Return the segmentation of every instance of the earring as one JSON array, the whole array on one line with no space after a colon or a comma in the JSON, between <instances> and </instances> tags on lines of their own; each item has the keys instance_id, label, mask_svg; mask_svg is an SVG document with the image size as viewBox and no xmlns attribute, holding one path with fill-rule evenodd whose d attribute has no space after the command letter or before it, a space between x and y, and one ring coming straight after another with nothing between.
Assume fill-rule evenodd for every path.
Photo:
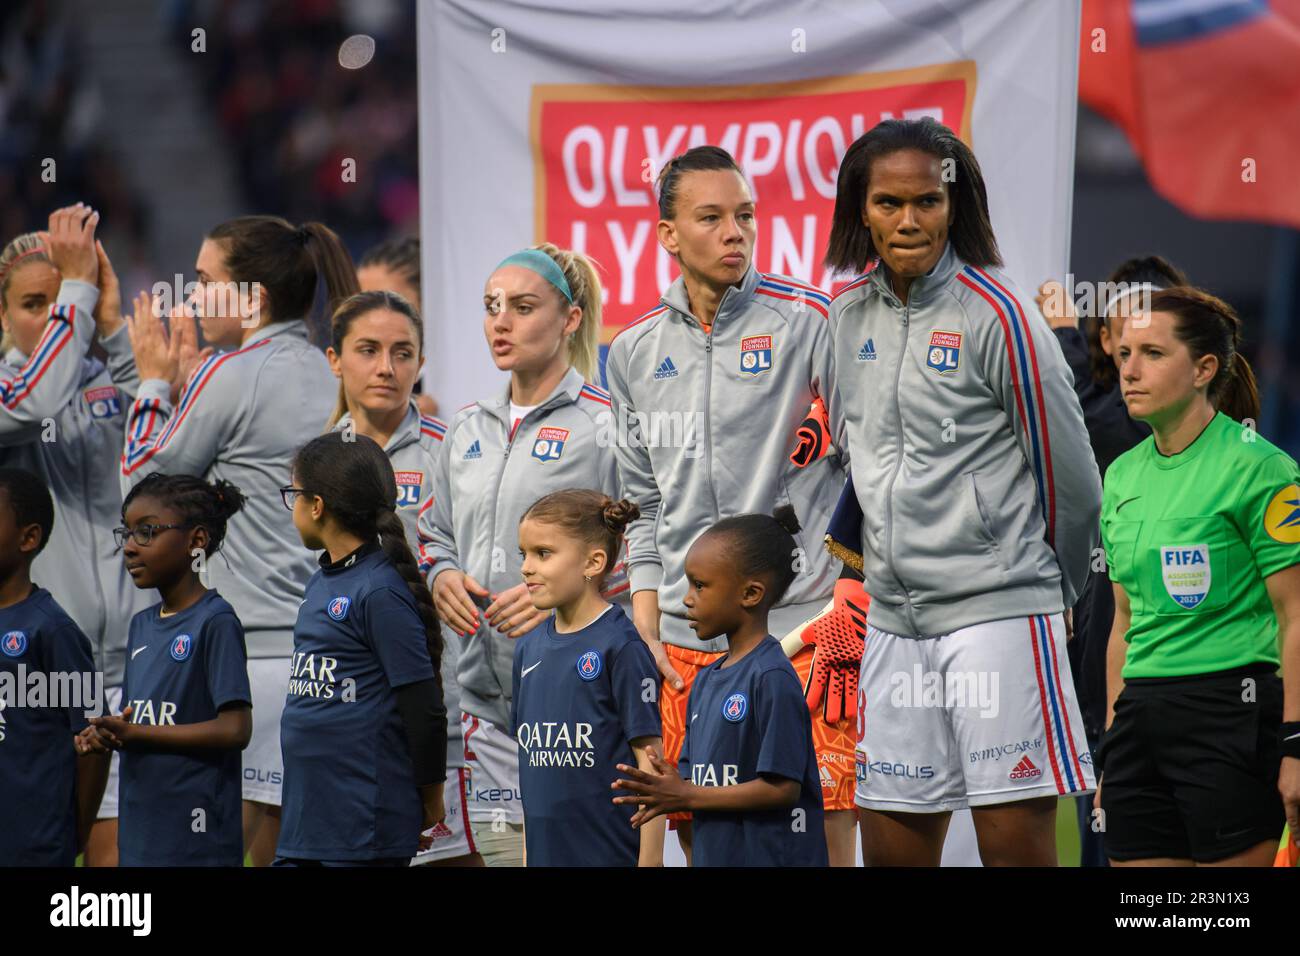
<instances>
[{"instance_id":1,"label":"earring","mask_svg":"<svg viewBox=\"0 0 1300 956\"><path fill-rule=\"evenodd\" d=\"M589 584L592 580L590 575L584 575L584 581Z\"/></svg>"}]
</instances>

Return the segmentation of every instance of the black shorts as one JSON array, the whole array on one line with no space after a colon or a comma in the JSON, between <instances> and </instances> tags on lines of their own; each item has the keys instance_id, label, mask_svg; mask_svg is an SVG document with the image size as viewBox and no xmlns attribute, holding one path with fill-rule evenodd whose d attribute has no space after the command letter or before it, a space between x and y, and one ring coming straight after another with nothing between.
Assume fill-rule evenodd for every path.
<instances>
[{"instance_id":1,"label":"black shorts","mask_svg":"<svg viewBox=\"0 0 1300 956\"><path fill-rule=\"evenodd\" d=\"M1116 861L1158 858L1188 859L1204 863L1220 861L1266 841L1279 841L1286 817L1277 787L1280 760L1278 734L1282 711L1282 682L1267 664L1206 676L1128 681L1116 703L1114 721L1098 746L1105 765L1101 791L1106 855Z\"/></svg>"}]
</instances>

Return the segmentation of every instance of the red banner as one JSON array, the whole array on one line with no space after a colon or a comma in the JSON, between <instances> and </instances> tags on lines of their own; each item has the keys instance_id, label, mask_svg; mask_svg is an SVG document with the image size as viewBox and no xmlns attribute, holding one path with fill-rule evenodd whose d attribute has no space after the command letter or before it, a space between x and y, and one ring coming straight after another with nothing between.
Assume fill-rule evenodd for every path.
<instances>
[{"instance_id":1,"label":"red banner","mask_svg":"<svg viewBox=\"0 0 1300 956\"><path fill-rule=\"evenodd\" d=\"M699 144L717 144L732 154L748 176L756 203L758 234L755 262L760 271L785 274L830 289L830 277L820 264L828 238L840 157L856 138L883 119L934 116L970 143L970 118L976 83L974 61L961 61L913 69L788 83L706 88L593 85L542 85L533 87L531 119L536 219L535 239L586 252L601 265L606 294L602 340L656 304L661 291L677 276L676 264L657 242L654 179L667 160Z\"/></svg>"}]
</instances>

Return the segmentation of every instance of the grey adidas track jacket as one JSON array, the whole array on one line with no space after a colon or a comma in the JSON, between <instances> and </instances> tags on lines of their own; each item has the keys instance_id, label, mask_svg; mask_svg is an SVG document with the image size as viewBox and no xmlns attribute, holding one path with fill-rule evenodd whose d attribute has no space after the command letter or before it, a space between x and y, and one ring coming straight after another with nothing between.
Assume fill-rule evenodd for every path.
<instances>
[{"instance_id":1,"label":"grey adidas track jacket","mask_svg":"<svg viewBox=\"0 0 1300 956\"><path fill-rule=\"evenodd\" d=\"M739 286L727 289L708 335L691 312L683 280L679 277L662 296L659 306L622 330L611 343L605 368L617 421L639 426L633 436L618 443L619 468L626 496L640 505L641 518L630 526L628 559L632 590L658 589L662 641L701 651L725 651L725 638L702 643L685 621L685 555L695 539L721 517L752 512L771 514L778 505L791 504L803 529L795 537L802 569L769 623L778 636L808 617L830 598L840 565L824 551L822 538L847 475L841 419L833 402L833 365L827 314L830 297L818 288L783 276L761 274L751 267ZM837 446L826 456L800 469L789 460L798 429L818 396L827 402Z\"/></svg>"},{"instance_id":2,"label":"grey adidas track jacket","mask_svg":"<svg viewBox=\"0 0 1300 956\"><path fill-rule=\"evenodd\" d=\"M572 367L555 391L523 419L512 436L508 386L492 398L470 404L457 412L447 429L443 456L438 464L432 507L422 511L419 521L422 565L427 568L430 584L443 570L456 569L468 574L494 594L523 583L517 529L523 513L544 494L569 488L593 489L618 496L617 468L614 456L609 393L588 383ZM515 641L488 627L485 617L478 631L461 642L457 673L463 711L504 729L508 726ZM627 583L621 561L605 582L605 596L626 602Z\"/></svg>"},{"instance_id":3,"label":"grey adidas track jacket","mask_svg":"<svg viewBox=\"0 0 1300 956\"><path fill-rule=\"evenodd\" d=\"M838 292L830 307L839 403L845 417L856 491L862 506L866 587L872 598L868 622L884 631L905 635L939 635L982 622L1061 610L1073 605L1086 577L1091 551L1098 539L1101 484L1069 368L1048 325L1033 305L1000 270L975 268L959 260L950 246L930 274L912 282L906 307L891 290L883 267L859 276Z\"/></svg>"},{"instance_id":4,"label":"grey adidas track jacket","mask_svg":"<svg viewBox=\"0 0 1300 956\"><path fill-rule=\"evenodd\" d=\"M139 383L125 325L100 343L107 352L108 364L85 356L95 331L93 312L100 296L95 286L76 280L63 280L45 332L30 357L13 348L6 353L0 372L0 463L39 474L51 492L55 510L52 536L33 563L32 578L51 593L92 642L97 666L104 672L106 685L121 684L128 624L132 615L157 601L156 591L139 591L127 575L111 531L120 524L121 492L113 477L121 453L126 406Z\"/></svg>"},{"instance_id":5,"label":"grey adidas track jacket","mask_svg":"<svg viewBox=\"0 0 1300 956\"><path fill-rule=\"evenodd\" d=\"M403 523L408 545L419 562L420 546L418 528L419 515L432 507L434 478L444 445L446 424L436 418L422 416L413 400L400 426L390 437L384 449L394 470L398 491L397 512ZM440 669L443 697L447 712L447 767L464 767L464 747L456 672L461 638L443 625L444 649ZM350 413L344 413L334 429L344 431L351 423ZM427 568L421 563L421 572L427 572Z\"/></svg>"},{"instance_id":6,"label":"grey adidas track jacket","mask_svg":"<svg viewBox=\"0 0 1300 956\"><path fill-rule=\"evenodd\" d=\"M175 409L170 402L168 382L144 380L128 416L120 473L123 492L153 470L231 480L248 499L244 509L231 519L222 550L208 560L207 581L233 606L244 627L249 658L288 657L292 651L292 633L306 582L317 566L313 553L304 547L278 490L290 482L291 459L296 449L324 430L337 396L337 383L322 352L310 343L302 320L275 322L252 333L240 349L210 356L191 376Z\"/></svg>"}]
</instances>

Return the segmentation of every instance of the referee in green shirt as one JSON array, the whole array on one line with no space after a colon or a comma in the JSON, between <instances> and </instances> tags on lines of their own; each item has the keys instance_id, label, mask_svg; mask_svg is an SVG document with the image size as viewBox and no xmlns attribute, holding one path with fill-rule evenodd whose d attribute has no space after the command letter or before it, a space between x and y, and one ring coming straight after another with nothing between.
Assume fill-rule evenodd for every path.
<instances>
[{"instance_id":1,"label":"referee in green shirt","mask_svg":"<svg viewBox=\"0 0 1300 956\"><path fill-rule=\"evenodd\" d=\"M1102 539L1114 586L1116 611L1108 648L1108 724L1097 755L1106 852L1113 865L1270 865L1285 819L1297 833L1300 813L1300 469L1292 458L1253 431L1260 407L1252 372L1239 352L1240 321L1229 305L1197 289L1180 287L1153 293L1149 309L1126 322L1120 341L1121 389L1130 415L1149 424L1154 434L1113 462L1104 480Z\"/></svg>"}]
</instances>

